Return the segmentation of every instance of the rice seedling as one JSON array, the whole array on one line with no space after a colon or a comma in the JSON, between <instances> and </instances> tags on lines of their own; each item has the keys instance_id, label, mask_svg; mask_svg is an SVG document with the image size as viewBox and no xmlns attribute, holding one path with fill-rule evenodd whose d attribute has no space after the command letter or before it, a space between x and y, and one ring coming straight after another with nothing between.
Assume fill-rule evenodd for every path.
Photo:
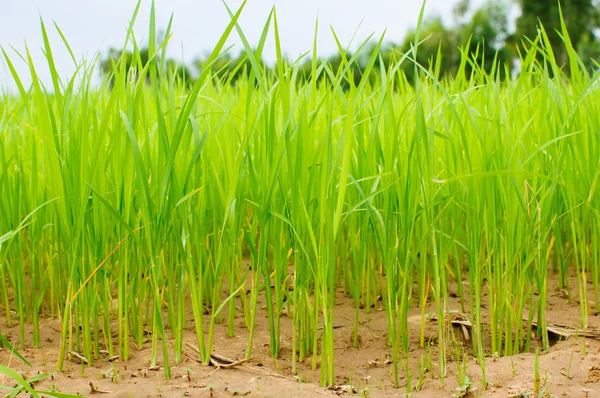
<instances>
[{"instance_id":1,"label":"rice seedling","mask_svg":"<svg viewBox=\"0 0 600 398\"><path fill-rule=\"evenodd\" d=\"M292 371L306 358L321 369L321 385L333 385L335 372L334 329L336 293L341 289L354 300L353 345L359 346L359 316L380 300L387 314L393 384L418 373L408 365L411 330L408 320L410 310L420 311L419 345L425 349L425 324L437 318L438 373L443 382L453 347L449 310L460 310L469 321L470 348L485 376L486 357L536 350L550 347L545 317L549 279L555 270L563 287L578 293L581 329L587 326L590 280L598 307L599 199L596 191L600 167L598 75L590 75L571 46L565 24L562 31L571 64L569 77L559 68L544 30L520 55L521 73L507 80L503 64L488 73L465 51L457 77L440 77L436 63L426 67L415 62L421 37L417 33L413 50L386 66L379 55L382 37L372 52L357 84L351 67L366 50L368 39L351 56L335 36L343 59L340 69L318 60L315 38L310 75L304 80L297 72L297 63L283 58L275 10L268 16L257 46L253 49L237 22L245 5L230 11L231 21L192 87L186 85L164 66L167 41L157 44L154 6L149 21L149 62L143 64L133 30L141 4L135 9L123 47L133 47L134 68L128 68L124 59L116 60L114 72L96 85L94 63L74 60L78 71L68 79L61 78L56 70L45 24L41 22L47 65L34 65L28 50L15 54L2 50L18 92L0 96L0 231L13 231L0 238L0 254L0 297L6 322L21 325L20 344L26 343L24 324L33 324L33 346L40 345L40 318L60 318L62 325L58 371L71 351L78 352L92 364L105 349L127 361L132 346L152 345L151 365L161 364L170 378L170 365L182 362L184 327L193 324L201 361L209 363L217 324L225 322L228 336L235 335L234 319L240 314L247 329L246 357L252 357L256 320L265 305L272 357L281 353L281 318L292 318L291 353ZM226 50L225 43L235 29L247 54L248 74L234 82L210 67ZM278 61L273 69L265 69L260 60L266 40L273 33ZM31 85L26 87L13 64L27 62ZM400 66L414 61L416 81L409 83ZM45 85L37 75L42 66L51 70L51 86ZM455 286L461 307L451 308L448 291ZM576 276L577 286L569 286L569 275ZM470 389L466 373L460 383Z\"/></svg>"}]
</instances>

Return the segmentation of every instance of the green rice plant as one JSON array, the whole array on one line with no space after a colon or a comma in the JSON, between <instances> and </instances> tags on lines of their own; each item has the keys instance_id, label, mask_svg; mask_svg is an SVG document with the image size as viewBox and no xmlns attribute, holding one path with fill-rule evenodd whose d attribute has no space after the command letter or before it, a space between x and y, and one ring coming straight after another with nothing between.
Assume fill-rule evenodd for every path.
<instances>
[{"instance_id":1,"label":"green rice plant","mask_svg":"<svg viewBox=\"0 0 600 398\"><path fill-rule=\"evenodd\" d=\"M71 398L80 396L52 391L39 390L35 388L34 384L51 376L48 374L40 374L24 379L20 374L9 368L3 365L0 365L0 373L13 379L18 385L14 387L4 386L0 386L0 389L7 391L7 397L14 397L23 392L29 393L31 397L36 398L47 396L59 398Z\"/></svg>"},{"instance_id":2,"label":"green rice plant","mask_svg":"<svg viewBox=\"0 0 600 398\"><path fill-rule=\"evenodd\" d=\"M275 357L281 355L283 315L292 318L291 371L300 372L299 362L308 360L321 371L320 383L331 386L335 375L334 334L336 293L339 289L352 298L355 308L353 345L360 347L359 318L380 300L386 311L393 384L417 372L408 366L411 343L425 348L427 318L437 318L438 374L443 381L453 340L449 312L458 309L471 322L469 352L482 368L484 386L486 357L550 348L545 316L551 278L580 301L580 328L587 327L590 285L598 305L600 283L597 198L600 120L594 111L600 102L598 76L587 72L571 45L564 23L562 34L568 51L571 73L568 77L557 63L544 29L520 51L521 73L508 79L505 66L498 63L488 73L468 51L461 49L461 66L456 76L440 76L440 58L428 65L415 63L422 38L417 32L412 50L385 63L379 53L384 37L368 52L369 37L351 55L333 32L342 60L339 69L317 59L317 23L309 76L300 76L298 66L305 59L287 60L283 55L276 10L269 14L255 49L237 23L245 5L230 11L231 21L193 85L184 84L165 64L171 21L164 42L157 43L154 5L149 18L148 62L144 64L133 30L141 5L137 3L123 46L132 49L132 65L122 56L100 84L93 84L94 62L77 61L63 33L55 26L77 69L67 80L57 73L46 25L40 21L47 65L34 65L30 54L1 50L17 90L0 96L0 231L15 231L0 240L0 297L7 325L20 324L19 344L25 344L25 324L32 323L34 347L43 336L42 317L61 319L60 371L69 352L76 351L94 363L103 348L127 361L132 345L139 349L150 343L153 365L161 364L169 378L171 364L183 361L183 329L193 323L200 360L209 363L218 323L225 323L228 338L238 332L235 321L239 310L247 339L246 357L252 357L257 317L267 315L270 353ZM246 54L246 73L236 80L211 66L226 52L225 43L235 28ZM276 64L271 70L260 61L269 35L275 38ZM409 314L420 313L419 342L412 342ZM28 64L30 85L16 72L15 61ZM416 81L409 84L401 66L412 62ZM52 84L40 81L38 69L49 68ZM457 309L449 294L454 288L458 294ZM353 66L361 61L363 66L358 77ZM577 286L569 286L569 276L577 277Z\"/></svg>"}]
</instances>

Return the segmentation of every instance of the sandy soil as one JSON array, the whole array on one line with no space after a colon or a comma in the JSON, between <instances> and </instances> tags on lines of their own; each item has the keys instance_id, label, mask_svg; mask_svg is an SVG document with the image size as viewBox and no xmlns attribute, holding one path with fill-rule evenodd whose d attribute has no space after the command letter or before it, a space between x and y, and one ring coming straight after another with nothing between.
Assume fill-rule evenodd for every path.
<instances>
[{"instance_id":1,"label":"sandy soil","mask_svg":"<svg viewBox=\"0 0 600 398\"><path fill-rule=\"evenodd\" d=\"M36 385L39 390L53 390L71 394L119 397L250 396L279 397L330 396L356 393L375 397L406 396L408 380L402 371L401 388L393 388L389 361L390 349L386 346L387 318L380 302L369 313L362 309L359 329L360 348L353 348L352 329L355 311L353 301L339 292L335 309L335 343L336 389L319 388L319 369L311 370L311 358L300 364L298 377L291 374L291 319L282 318L282 348L280 358L275 360L270 357L268 326L265 311L258 316L252 362L229 369L218 369L198 363L196 353L186 345L184 362L172 368L172 379L165 381L163 368L149 369L151 350L148 342L141 351L131 346L131 359L127 362L99 360L84 368L73 359L66 362L64 373L54 372L58 350L60 324L59 320L43 320L41 327L43 341L40 348L30 348L31 340L21 352L33 364L30 369L4 349L0 349L0 364L7 365L28 377L41 373L53 374ZM548 396L600 397L600 340L574 336L554 344L548 352L539 354L541 384ZM524 353L514 356L487 360L486 373L489 384L484 391L481 384L481 369L472 357L466 360L467 374L472 381L472 394L463 396L518 397L533 396L535 353ZM414 397L446 397L457 393L459 364L449 354L446 380L440 381L437 349L435 344L423 349L418 348L419 328L415 323L411 331L411 349L409 356L410 380ZM551 284L547 315L548 322L577 327L579 305L575 299L569 300ZM236 337L226 338L226 325L216 325L214 352L233 359L243 359L247 333L241 316L236 321ZM18 327L6 328L6 321L0 317L1 332L11 339L18 335ZM196 339L190 314L189 326L184 332L184 342L194 343ZM591 312L588 328L600 331L600 317ZM433 340L436 333L435 321L430 321L426 328L426 336ZM0 385L13 385L13 381L0 374ZM426 363L429 370L420 376L419 363ZM460 309L458 299L452 298L450 309ZM416 309L411 313L412 320L420 320L420 311Z\"/></svg>"}]
</instances>

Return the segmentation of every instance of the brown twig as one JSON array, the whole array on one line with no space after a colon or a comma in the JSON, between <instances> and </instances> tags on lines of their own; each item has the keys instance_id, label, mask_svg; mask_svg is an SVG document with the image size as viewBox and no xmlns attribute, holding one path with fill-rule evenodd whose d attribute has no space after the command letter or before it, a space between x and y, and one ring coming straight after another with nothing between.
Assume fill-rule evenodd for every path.
<instances>
[{"instance_id":1,"label":"brown twig","mask_svg":"<svg viewBox=\"0 0 600 398\"><path fill-rule=\"evenodd\" d=\"M279 378L287 380L295 381L294 378L285 376L280 374L268 372L250 365L246 363L253 359L249 358L237 361L226 357L216 353L211 353L210 361L213 366L215 366L215 370L208 375L207 378L211 377L215 372L222 368L227 369L239 366L241 368L247 370L266 376ZM193 344L186 342L187 346L194 351L199 354L200 352L199 348ZM195 359L195 361L202 362L196 359Z\"/></svg>"},{"instance_id":2,"label":"brown twig","mask_svg":"<svg viewBox=\"0 0 600 398\"><path fill-rule=\"evenodd\" d=\"M87 364L89 364L89 362L87 358L80 354L75 351L71 351L69 354L74 357L80 361L80 363Z\"/></svg>"},{"instance_id":3,"label":"brown twig","mask_svg":"<svg viewBox=\"0 0 600 398\"><path fill-rule=\"evenodd\" d=\"M91 394L101 393L110 394L111 392L112 391L107 391L98 389L90 380L89 384L91 389Z\"/></svg>"}]
</instances>

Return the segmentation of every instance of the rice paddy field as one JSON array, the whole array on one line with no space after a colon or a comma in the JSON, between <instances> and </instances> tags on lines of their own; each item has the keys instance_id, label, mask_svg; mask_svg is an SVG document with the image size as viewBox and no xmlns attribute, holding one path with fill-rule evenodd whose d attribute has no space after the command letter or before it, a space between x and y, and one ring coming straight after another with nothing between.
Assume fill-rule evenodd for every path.
<instances>
[{"instance_id":1,"label":"rice paddy field","mask_svg":"<svg viewBox=\"0 0 600 398\"><path fill-rule=\"evenodd\" d=\"M571 391L573 396L593 396L600 373L599 343L600 223L600 90L597 76L586 71L563 30L569 56L568 75L555 59L544 30L521 53L520 72L505 80L503 64L487 74L464 53L457 77L440 77L435 67L414 66L418 79L409 83L400 67L415 58L419 47L384 66L377 52L347 54L338 70L315 60L308 79L298 75L298 64L282 57L275 11L269 16L259 46L251 48L237 22L238 10L207 63L217 60L230 34L238 33L248 53L247 73L235 82L207 66L191 88L165 70L165 43L157 44L153 11L149 23L149 63L142 65L131 24L125 45L132 46L140 67L128 70L124 61L115 61L114 73L97 85L95 64L83 62L69 80L58 76L51 49L69 42L50 43L43 23L47 65L34 65L29 55L3 51L17 91L0 95L0 331L34 367L27 367L10 348L0 349L6 391L58 396L107 392L123 396L303 395L358 394L378 396L416 394L443 396L548 396ZM259 59L267 37L275 37L278 59L275 69L265 70ZM351 66L359 55L371 57L357 85ZM37 78L42 67L51 70L51 86ZM29 76L19 76L13 64L28 62Z\"/></svg>"}]
</instances>

